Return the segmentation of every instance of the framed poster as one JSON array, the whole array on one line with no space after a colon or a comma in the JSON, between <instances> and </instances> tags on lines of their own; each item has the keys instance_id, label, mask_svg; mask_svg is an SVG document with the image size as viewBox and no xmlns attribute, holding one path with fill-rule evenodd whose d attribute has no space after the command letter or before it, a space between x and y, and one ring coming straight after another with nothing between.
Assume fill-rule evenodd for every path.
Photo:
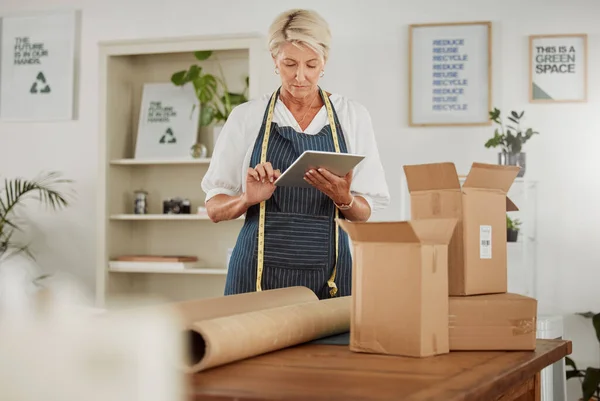
<instances>
[{"instance_id":1,"label":"framed poster","mask_svg":"<svg viewBox=\"0 0 600 401\"><path fill-rule=\"evenodd\" d=\"M529 73L530 81L529 90L531 103L560 102L587 102L587 34L565 34L563 35L533 35L529 37Z\"/></svg>"},{"instance_id":2,"label":"framed poster","mask_svg":"<svg viewBox=\"0 0 600 401\"><path fill-rule=\"evenodd\" d=\"M150 83L144 84L139 116L139 121L135 152L135 159L192 159L191 147L197 142L200 106L194 88L191 84L180 87L170 83Z\"/></svg>"},{"instance_id":3,"label":"framed poster","mask_svg":"<svg viewBox=\"0 0 600 401\"><path fill-rule=\"evenodd\" d=\"M489 115L492 92L491 85L492 41L491 22L467 22L463 23L412 24L409 29L409 126L455 126L490 125Z\"/></svg>"},{"instance_id":4,"label":"framed poster","mask_svg":"<svg viewBox=\"0 0 600 401\"><path fill-rule=\"evenodd\" d=\"M75 67L78 20L79 15L77 11L63 11L3 17L1 30L0 95L0 119L8 121L38 121L71 120L74 116Z\"/></svg>"}]
</instances>

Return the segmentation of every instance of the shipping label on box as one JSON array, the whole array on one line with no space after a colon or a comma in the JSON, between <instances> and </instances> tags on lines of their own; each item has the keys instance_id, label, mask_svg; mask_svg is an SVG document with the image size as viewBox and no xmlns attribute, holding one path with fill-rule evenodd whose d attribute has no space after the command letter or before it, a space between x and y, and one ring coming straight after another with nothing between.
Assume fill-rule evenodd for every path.
<instances>
[{"instance_id":1,"label":"shipping label on box","mask_svg":"<svg viewBox=\"0 0 600 401\"><path fill-rule=\"evenodd\" d=\"M493 293L503 293L507 291L506 212L518 209L506 195L519 171L519 167L477 163L473 163L471 170L461 188L454 163L433 163L428 164L404 166L411 202L411 220L418 220L436 218L457 218L458 222L449 246L449 294L453 296Z\"/></svg>"},{"instance_id":2,"label":"shipping label on box","mask_svg":"<svg viewBox=\"0 0 600 401\"><path fill-rule=\"evenodd\" d=\"M348 233L353 245L353 277L352 290L353 298L350 337L350 350L357 352L375 353L419 357L449 353L448 311L448 245L457 222L457 219L429 219L420 221L400 222L368 222L360 223L338 220L342 228Z\"/></svg>"}]
</instances>

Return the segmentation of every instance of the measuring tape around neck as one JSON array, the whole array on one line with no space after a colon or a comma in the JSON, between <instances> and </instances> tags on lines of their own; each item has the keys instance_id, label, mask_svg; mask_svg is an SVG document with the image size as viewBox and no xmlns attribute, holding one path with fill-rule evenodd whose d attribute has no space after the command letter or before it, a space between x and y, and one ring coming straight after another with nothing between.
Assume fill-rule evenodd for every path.
<instances>
[{"instance_id":1,"label":"measuring tape around neck","mask_svg":"<svg viewBox=\"0 0 600 401\"><path fill-rule=\"evenodd\" d=\"M266 210L266 201L260 202L258 244L256 291L262 291L262 276L264 264L264 237ZM265 163L266 159L273 115L276 101L279 91L275 91L271 97L265 127L264 137L262 142L260 163ZM339 209L335 206L335 259L333 271L328 281L331 297L335 297L338 291L335 281L339 252L339 225L337 221L339 217ZM337 134L337 130L330 101L327 95L323 90L319 89L326 107L329 122L332 133L332 137L336 153L340 153L339 141Z\"/></svg>"}]
</instances>

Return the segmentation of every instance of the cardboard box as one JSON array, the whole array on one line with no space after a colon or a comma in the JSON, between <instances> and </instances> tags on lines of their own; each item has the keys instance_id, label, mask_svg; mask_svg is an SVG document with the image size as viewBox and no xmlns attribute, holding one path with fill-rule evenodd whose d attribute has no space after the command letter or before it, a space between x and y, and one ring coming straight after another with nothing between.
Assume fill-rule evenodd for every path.
<instances>
[{"instance_id":1,"label":"cardboard box","mask_svg":"<svg viewBox=\"0 0 600 401\"><path fill-rule=\"evenodd\" d=\"M421 221L360 223L338 220L342 228L349 234L353 246L352 301L350 335L350 351L420 357L449 353L448 314L448 245L457 222L457 219L430 219Z\"/></svg>"},{"instance_id":2,"label":"cardboard box","mask_svg":"<svg viewBox=\"0 0 600 401\"><path fill-rule=\"evenodd\" d=\"M507 194L520 169L518 166L506 166L478 163L474 162L462 188L454 163L437 163L433 164L411 165L404 166L411 202L411 220L417 220L435 218L457 218L458 222L449 247L449 295L454 296L493 293L505 293L507 289L507 245L506 212L518 210Z\"/></svg>"},{"instance_id":3,"label":"cardboard box","mask_svg":"<svg viewBox=\"0 0 600 401\"><path fill-rule=\"evenodd\" d=\"M449 297L449 325L450 351L525 350L532 350L536 349L537 300L529 297L508 293L503 294L496 294L454 297Z\"/></svg>"}]
</instances>

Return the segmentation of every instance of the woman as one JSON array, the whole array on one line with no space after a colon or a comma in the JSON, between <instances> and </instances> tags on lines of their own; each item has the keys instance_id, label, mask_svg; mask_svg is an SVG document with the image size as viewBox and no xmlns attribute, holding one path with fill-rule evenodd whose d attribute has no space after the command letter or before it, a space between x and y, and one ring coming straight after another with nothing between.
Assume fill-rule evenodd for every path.
<instances>
[{"instance_id":1,"label":"woman","mask_svg":"<svg viewBox=\"0 0 600 401\"><path fill-rule=\"evenodd\" d=\"M281 77L281 86L274 94L242 104L235 108L222 129L213 154L213 160L202 182L208 215L215 222L237 218L246 213L246 219L231 256L224 295L294 286L310 287L320 299L351 294L351 275L352 263L347 234L337 226L335 219L339 217L354 221L367 221L374 209L385 207L389 202L388 190L374 137L370 116L363 106L340 95L323 92L318 85L319 78L323 76L329 50L330 34L327 23L315 12L304 10L292 10L278 16L269 30L269 44L275 66L275 73ZM305 150L358 153L367 157L346 177L338 177L323 169L307 171L305 178L312 188L275 187L273 183Z\"/></svg>"}]
</instances>

